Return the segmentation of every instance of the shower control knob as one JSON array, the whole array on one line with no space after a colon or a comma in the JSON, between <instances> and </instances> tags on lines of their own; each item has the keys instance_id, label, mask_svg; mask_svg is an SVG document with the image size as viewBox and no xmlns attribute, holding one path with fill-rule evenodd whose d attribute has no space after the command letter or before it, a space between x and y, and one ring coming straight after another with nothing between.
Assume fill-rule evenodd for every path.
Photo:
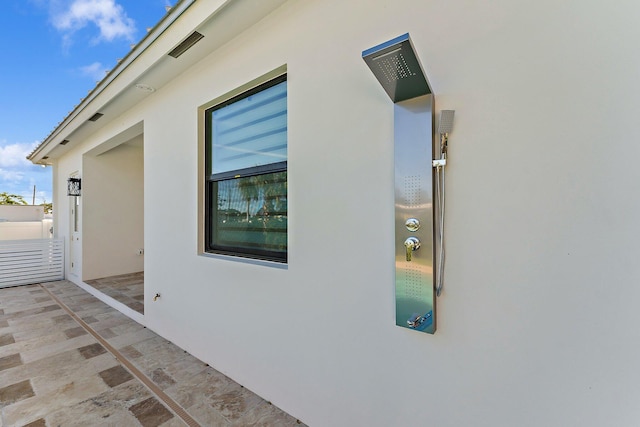
<instances>
[{"instance_id":1,"label":"shower control knob","mask_svg":"<svg viewBox=\"0 0 640 427\"><path fill-rule=\"evenodd\" d=\"M420 240L415 237L410 237L405 240L404 244L406 248L406 261L411 261L412 259L412 252L418 250L420 247Z\"/></svg>"},{"instance_id":2,"label":"shower control knob","mask_svg":"<svg viewBox=\"0 0 640 427\"><path fill-rule=\"evenodd\" d=\"M408 231L414 232L417 231L420 227L420 223L418 219L414 218L410 218L406 220L405 225Z\"/></svg>"}]
</instances>

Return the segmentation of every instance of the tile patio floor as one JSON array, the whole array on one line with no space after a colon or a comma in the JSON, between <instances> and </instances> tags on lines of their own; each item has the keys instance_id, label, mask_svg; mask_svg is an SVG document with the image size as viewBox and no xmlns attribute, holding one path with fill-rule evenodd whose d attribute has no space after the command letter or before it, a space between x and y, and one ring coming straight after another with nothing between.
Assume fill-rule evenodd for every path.
<instances>
[{"instance_id":1,"label":"tile patio floor","mask_svg":"<svg viewBox=\"0 0 640 427\"><path fill-rule=\"evenodd\" d=\"M179 426L304 426L299 421L161 337L115 310L70 282L60 281L42 284L0 289L0 426Z\"/></svg>"},{"instance_id":2,"label":"tile patio floor","mask_svg":"<svg viewBox=\"0 0 640 427\"><path fill-rule=\"evenodd\" d=\"M141 314L144 314L144 272L138 272L136 273L126 274L84 281L84 282L101 292L113 298Z\"/></svg>"}]
</instances>

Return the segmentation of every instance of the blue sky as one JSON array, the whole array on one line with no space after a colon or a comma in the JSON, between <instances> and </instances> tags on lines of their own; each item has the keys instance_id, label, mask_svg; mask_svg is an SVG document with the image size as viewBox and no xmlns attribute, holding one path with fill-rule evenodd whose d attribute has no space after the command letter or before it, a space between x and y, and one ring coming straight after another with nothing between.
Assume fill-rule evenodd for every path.
<instances>
[{"instance_id":1,"label":"blue sky","mask_svg":"<svg viewBox=\"0 0 640 427\"><path fill-rule=\"evenodd\" d=\"M121 58L125 56L134 44L143 38L148 28L154 26L166 13L165 7L175 4L178 0L3 0L0 15L0 39L3 57L0 61L0 191L21 195L31 204L33 188L36 184L36 204L52 201L51 167L34 166L25 158L87 94Z\"/></svg>"}]
</instances>

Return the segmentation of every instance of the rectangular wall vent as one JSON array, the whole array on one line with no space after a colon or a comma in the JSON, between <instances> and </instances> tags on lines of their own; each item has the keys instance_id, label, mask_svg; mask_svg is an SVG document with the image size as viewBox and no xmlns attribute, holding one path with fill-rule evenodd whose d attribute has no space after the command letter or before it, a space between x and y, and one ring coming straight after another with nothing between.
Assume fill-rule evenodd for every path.
<instances>
[{"instance_id":1,"label":"rectangular wall vent","mask_svg":"<svg viewBox=\"0 0 640 427\"><path fill-rule=\"evenodd\" d=\"M95 114L87 120L94 122L95 122L100 119L103 115L102 113L95 113Z\"/></svg>"},{"instance_id":2,"label":"rectangular wall vent","mask_svg":"<svg viewBox=\"0 0 640 427\"><path fill-rule=\"evenodd\" d=\"M65 145L69 143L70 141L66 139L62 141L61 141L59 145Z\"/></svg>"},{"instance_id":3,"label":"rectangular wall vent","mask_svg":"<svg viewBox=\"0 0 640 427\"><path fill-rule=\"evenodd\" d=\"M183 54L205 36L200 33L195 31L183 41L171 51L167 54L173 58L177 58Z\"/></svg>"}]
</instances>

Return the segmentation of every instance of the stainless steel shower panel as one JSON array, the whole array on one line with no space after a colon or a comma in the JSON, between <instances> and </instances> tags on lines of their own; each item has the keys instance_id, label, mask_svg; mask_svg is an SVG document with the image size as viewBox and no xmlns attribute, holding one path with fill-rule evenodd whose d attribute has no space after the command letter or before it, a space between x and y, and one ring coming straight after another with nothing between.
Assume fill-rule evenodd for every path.
<instances>
[{"instance_id":1,"label":"stainless steel shower panel","mask_svg":"<svg viewBox=\"0 0 640 427\"><path fill-rule=\"evenodd\" d=\"M432 334L436 331L434 275L433 169L433 139L434 123L433 116L434 104L433 93L423 70L408 33L361 52L362 57L394 104L395 202L395 259L396 325Z\"/></svg>"},{"instance_id":2,"label":"stainless steel shower panel","mask_svg":"<svg viewBox=\"0 0 640 427\"><path fill-rule=\"evenodd\" d=\"M434 122L433 118L434 104L433 95L429 94L394 104L395 204L395 261L396 325L432 334L436 331L435 312L435 295L433 281L433 256L434 252L433 225L433 175L432 170Z\"/></svg>"}]
</instances>

